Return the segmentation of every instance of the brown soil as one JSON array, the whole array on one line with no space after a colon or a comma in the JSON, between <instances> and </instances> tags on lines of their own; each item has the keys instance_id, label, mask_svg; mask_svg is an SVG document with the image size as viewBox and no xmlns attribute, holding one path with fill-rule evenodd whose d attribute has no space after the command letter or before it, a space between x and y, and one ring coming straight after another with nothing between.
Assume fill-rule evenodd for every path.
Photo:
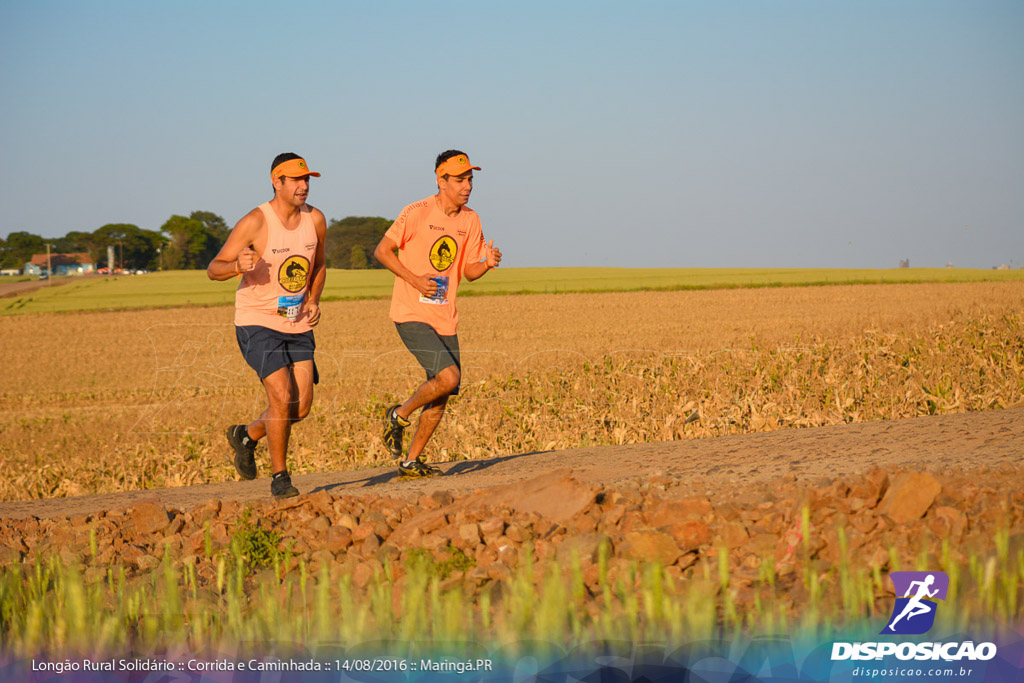
<instances>
[{"instance_id":1,"label":"brown soil","mask_svg":"<svg viewBox=\"0 0 1024 683\"><path fill-rule=\"evenodd\" d=\"M988 410L1024 404L1020 374L1024 282L935 285L874 285L744 290L468 297L459 316L465 367L463 389L431 443L429 460L485 460L533 452L606 444L640 444L741 433ZM0 458L7 467L0 481L0 502L230 482L236 475L224 459L224 427L251 420L263 410L264 393L238 351L229 307L17 316L4 318L0 333L6 372L0 373ZM317 360L321 375L311 416L299 426L288 454L289 467L299 475L388 466L379 436L380 409L413 392L423 377L387 320L387 301L326 302L317 335ZM702 419L684 425L685 417L697 408ZM253 497L265 494L266 483L255 485Z\"/></svg>"},{"instance_id":2,"label":"brown soil","mask_svg":"<svg viewBox=\"0 0 1024 683\"><path fill-rule=\"evenodd\" d=\"M861 474L872 468L944 471L1024 467L1024 407L1004 410L719 437L706 439L540 452L440 465L445 476L419 481L399 480L393 468L295 475L292 482L304 493L326 492L332 496L376 495L410 499L444 490L455 496L533 478L555 469L568 468L580 483L610 486L665 476L682 481L676 496L703 495L729 502L739 489L780 479L814 482L822 478ZM58 499L0 503L0 518L69 517L125 508L138 501L156 499L168 507L186 510L214 499L241 502L269 502L269 480L264 462L261 477L255 480Z\"/></svg>"},{"instance_id":3,"label":"brown soil","mask_svg":"<svg viewBox=\"0 0 1024 683\"><path fill-rule=\"evenodd\" d=\"M965 568L972 557L995 558L995 538L1007 539L1012 558L1024 549L1024 407L1011 409L670 442L520 454L445 465L443 476L421 481L399 481L392 468L299 475L294 482L305 495L279 502L269 498L268 479L50 500L0 503L0 566L31 562L38 556L57 556L92 581L102 581L111 565L121 565L133 580L147 581L167 551L177 563L191 566L203 587L216 586L219 559L248 519L280 533L286 573L304 563L313 576L350 577L355 588L367 594L388 566L393 600L402 593L408 567L427 551L437 561L466 560L441 583L441 590L457 587L473 599L500 600L526 556L536 561L538 581L555 565L565 568L578 559L592 610L602 592L600 555L607 550L607 581L636 581L633 562L654 562L664 567L672 590L684 590L726 560L731 594L741 612L758 603L766 560L779 580L773 586L792 619L807 599L803 571L824 577L849 559L857 572L886 572L924 559L932 568L949 561ZM891 609L892 585L874 595L874 611L881 615ZM841 607L842 597L835 581L827 582L824 600Z\"/></svg>"}]
</instances>

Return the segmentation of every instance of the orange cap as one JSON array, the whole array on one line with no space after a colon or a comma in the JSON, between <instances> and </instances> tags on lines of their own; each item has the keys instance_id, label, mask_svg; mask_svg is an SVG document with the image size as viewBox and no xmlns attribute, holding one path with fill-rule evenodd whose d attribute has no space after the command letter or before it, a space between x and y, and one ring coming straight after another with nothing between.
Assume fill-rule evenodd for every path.
<instances>
[{"instance_id":1,"label":"orange cap","mask_svg":"<svg viewBox=\"0 0 1024 683\"><path fill-rule=\"evenodd\" d=\"M277 166L272 170L272 179L275 180L280 177L296 177L309 176L320 177L320 173L310 171L303 158L295 158L283 162Z\"/></svg>"},{"instance_id":2,"label":"orange cap","mask_svg":"<svg viewBox=\"0 0 1024 683\"><path fill-rule=\"evenodd\" d=\"M471 165L467 156L463 154L459 154L449 158L443 162L436 170L437 179L440 180L442 176L446 175L457 176L472 170L481 170L481 168Z\"/></svg>"}]
</instances>

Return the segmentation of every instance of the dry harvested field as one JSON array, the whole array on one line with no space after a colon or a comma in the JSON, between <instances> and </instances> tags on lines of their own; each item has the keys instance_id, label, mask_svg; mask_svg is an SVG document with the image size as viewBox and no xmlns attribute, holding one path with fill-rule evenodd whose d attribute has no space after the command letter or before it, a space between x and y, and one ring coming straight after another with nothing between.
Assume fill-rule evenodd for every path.
<instances>
[{"instance_id":1,"label":"dry harvested field","mask_svg":"<svg viewBox=\"0 0 1024 683\"><path fill-rule=\"evenodd\" d=\"M673 440L1003 408L1024 402L1024 283L976 284L867 285L747 290L474 297L461 302L460 336L464 351L464 387L427 455L434 461L477 459L554 449ZM4 319L0 327L5 369L0 384L0 448L7 471L0 485L0 500L23 500L227 481L235 476L225 457L224 427L256 416L263 399L259 385L236 351L230 307L24 316ZM387 318L387 301L327 302L317 336L321 380L311 416L295 428L290 463L298 474L387 465L377 433L380 407L412 389L421 377Z\"/></svg>"},{"instance_id":2,"label":"dry harvested field","mask_svg":"<svg viewBox=\"0 0 1024 683\"><path fill-rule=\"evenodd\" d=\"M941 568L956 588L955 608L942 610L942 634L980 627L1019 633L1024 577L1024 283L983 283L471 298L463 302L464 387L430 454L446 475L421 482L398 482L377 438L379 409L420 381L378 301L327 303L318 333L321 380L312 416L295 428L290 462L303 497L270 501L265 456L258 480L239 483L225 457L224 426L254 415L263 401L255 379L238 357L228 307L10 317L0 327L7 371L0 382L0 447L7 470L0 492L0 590L5 651L25 658L37 654L209 651L251 642L360 643L370 634L397 642L522 641L564 648L591 641L687 642L739 631L772 635L876 627L894 605L891 570ZM165 611L140 613L155 591Z\"/></svg>"}]
</instances>

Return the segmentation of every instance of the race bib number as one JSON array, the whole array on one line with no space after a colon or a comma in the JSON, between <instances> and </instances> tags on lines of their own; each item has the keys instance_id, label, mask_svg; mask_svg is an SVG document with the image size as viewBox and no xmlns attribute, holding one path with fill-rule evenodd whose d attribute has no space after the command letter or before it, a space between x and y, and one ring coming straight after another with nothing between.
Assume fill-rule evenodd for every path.
<instances>
[{"instance_id":1,"label":"race bib number","mask_svg":"<svg viewBox=\"0 0 1024 683\"><path fill-rule=\"evenodd\" d=\"M277 310L278 314L293 322L299 318L305 296L305 291L298 294L283 296L278 296L278 306Z\"/></svg>"},{"instance_id":2,"label":"race bib number","mask_svg":"<svg viewBox=\"0 0 1024 683\"><path fill-rule=\"evenodd\" d=\"M418 300L422 303L437 305L441 305L448 304L447 295L449 284L449 276L437 276L430 279L437 284L437 289L435 293L431 298L421 294Z\"/></svg>"}]
</instances>

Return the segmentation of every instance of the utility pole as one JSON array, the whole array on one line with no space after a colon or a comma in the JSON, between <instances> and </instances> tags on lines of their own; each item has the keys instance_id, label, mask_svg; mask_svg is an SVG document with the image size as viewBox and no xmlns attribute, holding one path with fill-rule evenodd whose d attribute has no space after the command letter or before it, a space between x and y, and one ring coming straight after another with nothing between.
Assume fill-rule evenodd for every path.
<instances>
[{"instance_id":1,"label":"utility pole","mask_svg":"<svg viewBox=\"0 0 1024 683\"><path fill-rule=\"evenodd\" d=\"M46 245L47 249L47 284L49 285L52 278L51 253L50 255L51 244L47 243Z\"/></svg>"}]
</instances>

